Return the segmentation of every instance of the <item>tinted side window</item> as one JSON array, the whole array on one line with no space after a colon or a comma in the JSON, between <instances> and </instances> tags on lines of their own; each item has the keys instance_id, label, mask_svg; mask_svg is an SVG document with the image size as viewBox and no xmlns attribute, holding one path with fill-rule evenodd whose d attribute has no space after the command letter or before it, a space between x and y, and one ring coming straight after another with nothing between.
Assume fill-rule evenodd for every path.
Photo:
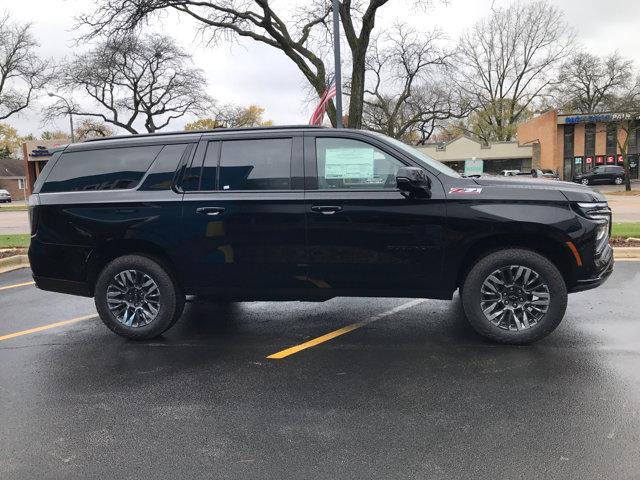
<instances>
[{"instance_id":1,"label":"tinted side window","mask_svg":"<svg viewBox=\"0 0 640 480\"><path fill-rule=\"evenodd\" d=\"M287 190L291 188L290 170L291 166L292 138L275 138L274 139L240 140L223 141L221 146L218 190Z\"/></svg>"},{"instance_id":2,"label":"tinted side window","mask_svg":"<svg viewBox=\"0 0 640 480\"><path fill-rule=\"evenodd\" d=\"M103 190L128 189L136 186L162 148L162 145L121 148L116 148L75 152L64 152L49 175L41 190L43 192L61 192Z\"/></svg>"},{"instance_id":3,"label":"tinted side window","mask_svg":"<svg viewBox=\"0 0 640 480\"><path fill-rule=\"evenodd\" d=\"M151 167L150 171L139 190L153 190L170 190L176 169L181 159L187 150L188 144L179 144L175 145L165 145Z\"/></svg>"},{"instance_id":4,"label":"tinted side window","mask_svg":"<svg viewBox=\"0 0 640 480\"><path fill-rule=\"evenodd\" d=\"M317 138L316 143L318 189L395 189L395 176L399 168L405 165L400 161L371 145L357 140L338 138Z\"/></svg>"}]
</instances>

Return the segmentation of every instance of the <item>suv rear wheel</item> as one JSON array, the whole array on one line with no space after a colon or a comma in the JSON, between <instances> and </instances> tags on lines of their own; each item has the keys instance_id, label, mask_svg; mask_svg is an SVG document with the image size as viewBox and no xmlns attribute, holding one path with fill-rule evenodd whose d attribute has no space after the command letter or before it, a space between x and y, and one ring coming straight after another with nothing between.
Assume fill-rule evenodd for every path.
<instances>
[{"instance_id":1,"label":"suv rear wheel","mask_svg":"<svg viewBox=\"0 0 640 480\"><path fill-rule=\"evenodd\" d=\"M530 250L520 249L508 249L491 253L478 261L472 268L465 279L461 294L464 311L471 326L481 335L496 342L507 344L526 344L539 340L553 331L561 321L565 313L567 302L567 293L564 279L553 263L543 256Z\"/></svg>"},{"instance_id":2,"label":"suv rear wheel","mask_svg":"<svg viewBox=\"0 0 640 480\"><path fill-rule=\"evenodd\" d=\"M183 311L185 299L178 286L166 269L153 259L139 255L128 255L112 260L101 272L95 285L95 304L102 321L114 332L127 338L136 339L150 339L160 335L175 323Z\"/></svg>"}]
</instances>

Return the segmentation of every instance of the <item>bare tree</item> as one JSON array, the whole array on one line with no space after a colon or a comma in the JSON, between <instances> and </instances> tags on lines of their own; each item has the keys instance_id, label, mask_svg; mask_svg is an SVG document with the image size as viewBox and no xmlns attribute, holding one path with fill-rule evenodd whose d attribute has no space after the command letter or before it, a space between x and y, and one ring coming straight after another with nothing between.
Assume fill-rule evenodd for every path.
<instances>
[{"instance_id":1,"label":"bare tree","mask_svg":"<svg viewBox=\"0 0 640 480\"><path fill-rule=\"evenodd\" d=\"M442 49L440 45L443 36L438 30L423 35L403 25L397 25L394 31L376 39L371 46L366 65L371 87L365 89L363 127L375 131L412 143L424 144L441 122L454 118L462 118L469 114L469 103L460 97L455 89L444 88L446 74L454 52Z\"/></svg>"},{"instance_id":2,"label":"bare tree","mask_svg":"<svg viewBox=\"0 0 640 480\"><path fill-rule=\"evenodd\" d=\"M144 37L132 36L104 41L89 52L76 56L63 70L60 86L72 96L79 92L91 100L91 106L86 106L76 97L71 107L72 114L96 118L132 133L138 133L138 124L142 122L146 132L154 132L165 127L173 120L181 117L188 113L201 114L211 106L211 100L205 92L206 81L202 72L191 65L191 57L176 45L172 38L156 34ZM69 113L69 107L61 100L48 108L47 118Z\"/></svg>"},{"instance_id":3,"label":"bare tree","mask_svg":"<svg viewBox=\"0 0 640 480\"><path fill-rule=\"evenodd\" d=\"M39 45L31 33L31 23L21 24L12 22L8 13L4 13L0 18L0 120L3 120L29 107L33 102L36 92L49 80L47 63L37 57L36 49Z\"/></svg>"},{"instance_id":4,"label":"bare tree","mask_svg":"<svg viewBox=\"0 0 640 480\"><path fill-rule=\"evenodd\" d=\"M113 136L115 131L107 124L96 120L87 118L80 122L80 124L76 127L74 132L76 141L82 141L93 138L99 138Z\"/></svg>"},{"instance_id":5,"label":"bare tree","mask_svg":"<svg viewBox=\"0 0 640 480\"><path fill-rule=\"evenodd\" d=\"M602 58L586 52L579 52L568 59L561 67L558 83L555 89L556 103L562 110L581 113L595 113L614 109L617 99L633 86L633 62L624 58L617 52Z\"/></svg>"},{"instance_id":6,"label":"bare tree","mask_svg":"<svg viewBox=\"0 0 640 480\"><path fill-rule=\"evenodd\" d=\"M94 11L79 18L80 25L90 27L89 38L104 34L111 36L134 30L140 25L163 11L171 10L195 19L213 42L223 37L248 38L280 50L293 62L319 96L324 92L329 74L324 58L327 52L326 44L315 43L319 35L329 36L328 25L330 20L331 0L312 0L296 9L293 15L275 11L272 5L266 0L156 0L98 0L98 6ZM342 27L351 55L350 95L348 111L349 127L361 128L365 81L365 61L378 10L390 0L341 0L339 7ZM327 107L331 121L335 125L335 108L331 102ZM419 2L423 7L426 2Z\"/></svg>"},{"instance_id":7,"label":"bare tree","mask_svg":"<svg viewBox=\"0 0 640 480\"><path fill-rule=\"evenodd\" d=\"M569 54L574 41L574 35L568 27L560 10L543 0L530 3L515 3L505 9L497 8L486 18L477 23L461 37L459 48L460 52L460 75L457 81L459 86L470 98L479 111L483 111L490 130L489 140L511 140L515 131L514 127L527 110L531 110L535 101L545 94L554 82L554 70Z\"/></svg>"}]
</instances>

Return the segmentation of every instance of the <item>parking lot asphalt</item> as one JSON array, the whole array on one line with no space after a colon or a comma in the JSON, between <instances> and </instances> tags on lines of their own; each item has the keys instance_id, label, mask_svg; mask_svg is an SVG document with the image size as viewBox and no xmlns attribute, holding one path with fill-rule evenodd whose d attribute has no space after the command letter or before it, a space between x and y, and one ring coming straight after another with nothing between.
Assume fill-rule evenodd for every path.
<instances>
[{"instance_id":1,"label":"parking lot asphalt","mask_svg":"<svg viewBox=\"0 0 640 480\"><path fill-rule=\"evenodd\" d=\"M485 342L467 328L456 296L454 302L401 299L336 299L323 303L288 303L189 304L181 321L162 338L146 342L127 341L109 332L95 316L92 300L39 291L31 284L28 269L0 274L0 479L151 478L299 479L304 478L482 479L637 478L640 458L640 262L619 262L611 279L598 290L571 295L565 320L551 336L529 347L505 347ZM355 323L361 327L280 359L266 359L271 355Z\"/></svg>"}]
</instances>

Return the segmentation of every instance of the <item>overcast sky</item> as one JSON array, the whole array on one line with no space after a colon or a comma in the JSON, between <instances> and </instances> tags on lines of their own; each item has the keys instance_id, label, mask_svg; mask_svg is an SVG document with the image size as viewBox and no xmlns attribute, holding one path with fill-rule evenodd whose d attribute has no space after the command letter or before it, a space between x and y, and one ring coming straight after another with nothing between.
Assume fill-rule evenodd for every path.
<instances>
[{"instance_id":1,"label":"overcast sky","mask_svg":"<svg viewBox=\"0 0 640 480\"><path fill-rule=\"evenodd\" d=\"M195 23L172 15L160 24L151 27L172 35L188 51L193 53L196 65L205 71L210 95L222 103L233 103L241 105L258 104L265 108L265 117L279 124L307 122L313 108L306 99L306 84L296 67L280 51L249 41L234 45L204 46L195 33ZM640 65L640 50L638 46L638 26L640 22L640 5L634 0L555 0L554 4L563 9L570 24L577 30L578 40L587 50L597 54L605 54L617 50ZM41 45L41 56L59 60L71 56L76 48L72 41L79 32L72 30L75 14L92 10L93 0L0 0L0 9L7 9L15 20L33 22L35 35ZM487 14L492 4L505 5L512 3L507 0L450 0L446 3L433 2L433 7L423 11L398 8L410 3L399 0L392 0L380 10L377 31L387 28L397 21L409 22L417 29L426 31L437 26L453 40L476 20ZM18 117L11 117L9 121L21 134L38 133L43 130L56 128L67 129L68 123L63 119L55 125L42 126L38 109L49 100L45 96L32 110ZM189 119L180 119L171 124L170 129L181 129ZM293 5L296 1L274 1L275 6Z\"/></svg>"}]
</instances>

